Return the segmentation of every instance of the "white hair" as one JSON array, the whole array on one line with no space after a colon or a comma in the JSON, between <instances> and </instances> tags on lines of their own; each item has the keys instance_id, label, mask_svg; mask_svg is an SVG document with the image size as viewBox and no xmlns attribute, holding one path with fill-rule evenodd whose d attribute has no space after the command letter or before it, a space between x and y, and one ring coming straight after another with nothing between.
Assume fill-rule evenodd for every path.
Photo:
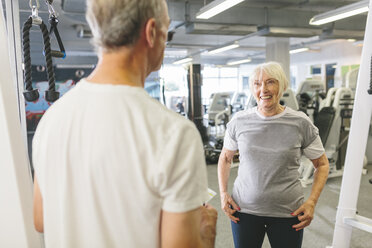
<instances>
[{"instance_id":1,"label":"white hair","mask_svg":"<svg viewBox=\"0 0 372 248\"><path fill-rule=\"evenodd\" d=\"M87 0L87 7L86 18L92 31L93 36L92 43L98 50L111 51L123 46L133 45L138 39L142 30L142 28L148 19L154 18L158 21L160 15L162 10L162 0Z\"/></svg>"},{"instance_id":2,"label":"white hair","mask_svg":"<svg viewBox=\"0 0 372 248\"><path fill-rule=\"evenodd\" d=\"M264 73L269 77L278 80L279 84L279 88L278 97L281 98L285 90L288 88L289 84L288 80L282 67L279 63L270 61L272 62L269 62L260 64L255 68L251 74L249 81L251 92L252 90L254 81Z\"/></svg>"}]
</instances>

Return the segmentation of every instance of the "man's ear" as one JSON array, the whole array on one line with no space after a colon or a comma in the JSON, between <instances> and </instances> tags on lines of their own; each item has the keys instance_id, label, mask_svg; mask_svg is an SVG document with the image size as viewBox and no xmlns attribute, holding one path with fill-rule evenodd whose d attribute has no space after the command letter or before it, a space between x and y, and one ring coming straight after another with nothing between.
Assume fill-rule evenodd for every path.
<instances>
[{"instance_id":1,"label":"man's ear","mask_svg":"<svg viewBox=\"0 0 372 248\"><path fill-rule=\"evenodd\" d=\"M150 18L146 23L145 28L145 35L146 41L149 46L149 47L153 48L155 44L156 34L156 22L154 18Z\"/></svg>"}]
</instances>

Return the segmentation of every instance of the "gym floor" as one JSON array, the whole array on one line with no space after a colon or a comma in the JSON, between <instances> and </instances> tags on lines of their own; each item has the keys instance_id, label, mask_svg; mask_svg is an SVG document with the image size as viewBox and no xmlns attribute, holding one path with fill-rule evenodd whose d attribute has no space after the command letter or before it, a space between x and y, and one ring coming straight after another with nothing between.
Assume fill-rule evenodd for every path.
<instances>
[{"instance_id":1,"label":"gym floor","mask_svg":"<svg viewBox=\"0 0 372 248\"><path fill-rule=\"evenodd\" d=\"M336 210L338 203L341 186L342 177L329 178L316 207L314 219L309 227L306 228L304 233L303 248L324 248L332 245L334 227L336 215ZM225 216L220 207L220 201L218 194L209 203L218 210L217 233L215 248L233 248L233 240L231 232L230 223L229 219ZM359 215L372 218L372 184L369 183L369 179L372 178L372 163L367 166L369 174L362 176L357 208ZM354 228L353 230L350 248L372 248L372 234ZM207 165L209 187L218 193L217 165ZM234 180L237 174L238 168L236 167L231 169L229 181L229 192L231 193ZM309 195L311 190L311 185L304 189L305 197ZM263 248L270 248L270 244L265 236Z\"/></svg>"}]
</instances>

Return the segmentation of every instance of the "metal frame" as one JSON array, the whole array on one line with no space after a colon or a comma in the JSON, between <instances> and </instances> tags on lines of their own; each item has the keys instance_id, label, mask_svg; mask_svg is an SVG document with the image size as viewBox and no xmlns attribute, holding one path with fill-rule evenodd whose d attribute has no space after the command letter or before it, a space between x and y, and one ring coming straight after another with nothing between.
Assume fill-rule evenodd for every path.
<instances>
[{"instance_id":1,"label":"metal frame","mask_svg":"<svg viewBox=\"0 0 372 248\"><path fill-rule=\"evenodd\" d=\"M346 248L350 247L352 228L358 228L372 233L372 220L356 214L356 209L363 166L363 162L367 144L368 134L372 113L372 96L367 93L370 80L370 63L372 52L372 14L369 10L367 21L361 61L354 105L353 115L359 118L352 118L348 145L348 149L346 154L344 171L337 213L332 248ZM369 2L370 10L372 6L372 0Z\"/></svg>"},{"instance_id":2,"label":"metal frame","mask_svg":"<svg viewBox=\"0 0 372 248\"><path fill-rule=\"evenodd\" d=\"M6 12L8 36L9 52L9 56L11 65L12 75L13 80L15 89L18 94L16 94L17 98L18 107L19 115L23 132L23 136L25 145L27 150L27 129L26 124L25 101L23 96L24 86L23 81L22 58L22 52L20 30L19 2L12 0L5 0L6 6Z\"/></svg>"},{"instance_id":3,"label":"metal frame","mask_svg":"<svg viewBox=\"0 0 372 248\"><path fill-rule=\"evenodd\" d=\"M25 120L23 96L19 93L22 89L22 75L20 55L20 37L18 1L6 0L7 29L1 0L0 5L0 36L10 38L8 39L0 39L0 65L2 69L2 73L0 73L0 180L0 201L5 203L0 206L1 223L0 224L0 244L4 247L43 247L42 237L35 231L33 223L33 205L32 182L26 146L26 136L25 121L21 122L22 118Z\"/></svg>"}]
</instances>

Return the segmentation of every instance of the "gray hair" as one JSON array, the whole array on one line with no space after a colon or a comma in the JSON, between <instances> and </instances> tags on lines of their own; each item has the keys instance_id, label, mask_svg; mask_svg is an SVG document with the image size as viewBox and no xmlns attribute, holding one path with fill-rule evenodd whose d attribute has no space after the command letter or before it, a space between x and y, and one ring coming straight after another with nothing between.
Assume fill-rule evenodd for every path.
<instances>
[{"instance_id":1,"label":"gray hair","mask_svg":"<svg viewBox=\"0 0 372 248\"><path fill-rule=\"evenodd\" d=\"M279 63L270 61L272 62L269 62L260 64L255 68L251 74L249 81L251 92L253 88L253 84L256 79L261 76L263 72L269 77L278 80L279 84L279 88L278 97L281 98L285 90L288 88L289 84L288 80L282 67Z\"/></svg>"},{"instance_id":2,"label":"gray hair","mask_svg":"<svg viewBox=\"0 0 372 248\"><path fill-rule=\"evenodd\" d=\"M86 18L92 31L93 36L92 43L98 50L113 51L122 46L129 46L134 44L139 39L142 28L148 19L155 18L157 22L162 12L162 0L87 0L87 9Z\"/></svg>"}]
</instances>

